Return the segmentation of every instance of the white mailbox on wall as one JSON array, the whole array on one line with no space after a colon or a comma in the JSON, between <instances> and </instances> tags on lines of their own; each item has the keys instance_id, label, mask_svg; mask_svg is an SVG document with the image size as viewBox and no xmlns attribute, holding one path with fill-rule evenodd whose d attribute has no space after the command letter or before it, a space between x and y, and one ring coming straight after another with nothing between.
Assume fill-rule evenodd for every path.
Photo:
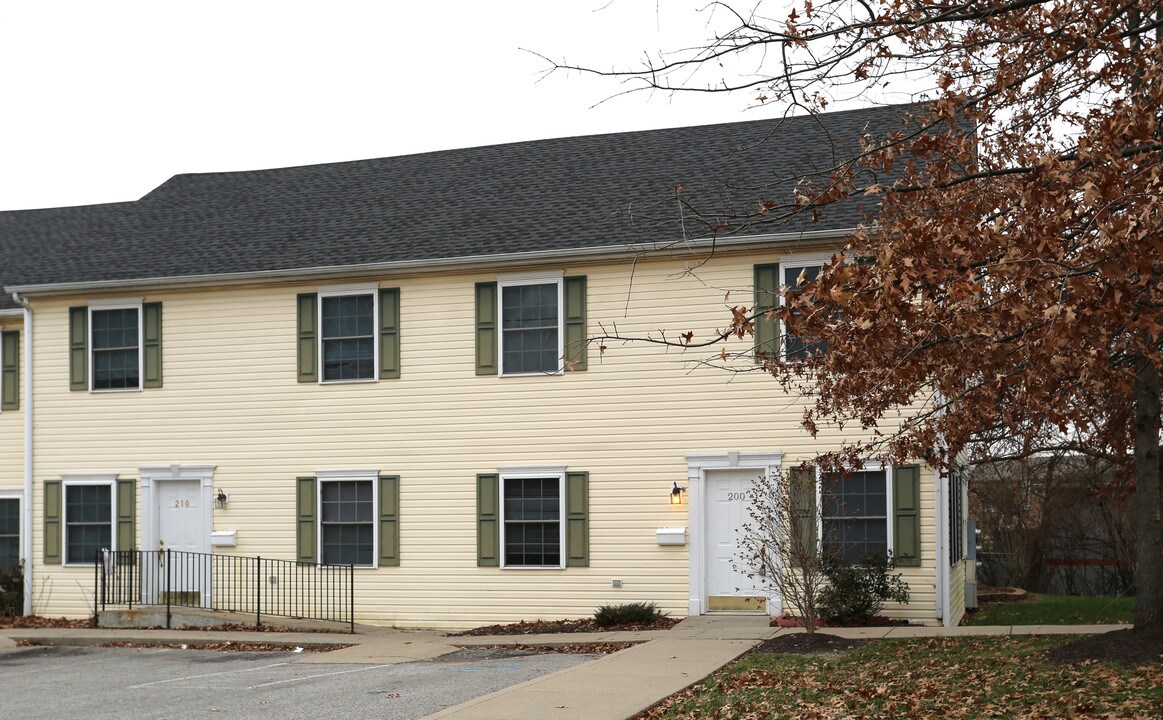
<instances>
[{"instance_id":1,"label":"white mailbox on wall","mask_svg":"<svg viewBox=\"0 0 1163 720\"><path fill-rule=\"evenodd\" d=\"M685 545L687 542L687 527L665 527L656 529L656 537L658 545Z\"/></svg>"}]
</instances>

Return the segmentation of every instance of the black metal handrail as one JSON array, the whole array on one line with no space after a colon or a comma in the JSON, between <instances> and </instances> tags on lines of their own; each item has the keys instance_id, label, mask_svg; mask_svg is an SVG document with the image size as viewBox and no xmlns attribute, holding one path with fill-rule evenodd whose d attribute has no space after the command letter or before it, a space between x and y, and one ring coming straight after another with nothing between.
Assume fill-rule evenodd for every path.
<instances>
[{"instance_id":1,"label":"black metal handrail","mask_svg":"<svg viewBox=\"0 0 1163 720\"><path fill-rule=\"evenodd\" d=\"M166 627L170 629L172 608L181 607L254 614L257 626L261 626L263 615L348 623L350 632L354 633L354 565L323 565L265 558L166 550L98 551L95 566L94 609L103 610L110 606L166 606Z\"/></svg>"}]
</instances>

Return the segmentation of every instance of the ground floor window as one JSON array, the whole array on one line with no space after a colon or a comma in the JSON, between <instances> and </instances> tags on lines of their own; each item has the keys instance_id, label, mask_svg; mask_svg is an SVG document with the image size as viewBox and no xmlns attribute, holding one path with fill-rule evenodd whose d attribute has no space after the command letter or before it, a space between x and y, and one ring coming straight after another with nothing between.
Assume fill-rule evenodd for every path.
<instances>
[{"instance_id":1,"label":"ground floor window","mask_svg":"<svg viewBox=\"0 0 1163 720\"><path fill-rule=\"evenodd\" d=\"M0 498L0 571L6 570L19 562L20 558L19 539L20 522L19 513L19 498Z\"/></svg>"},{"instance_id":2,"label":"ground floor window","mask_svg":"<svg viewBox=\"0 0 1163 720\"><path fill-rule=\"evenodd\" d=\"M502 475L502 531L503 567L562 567L562 507L564 479L562 475L531 477Z\"/></svg>"},{"instance_id":3,"label":"ground floor window","mask_svg":"<svg viewBox=\"0 0 1163 720\"><path fill-rule=\"evenodd\" d=\"M105 549L113 550L113 488L111 483L96 484L65 484L64 489L65 531L65 562L69 564L90 564L96 561L98 551Z\"/></svg>"},{"instance_id":4,"label":"ground floor window","mask_svg":"<svg viewBox=\"0 0 1163 720\"><path fill-rule=\"evenodd\" d=\"M859 562L869 551L888 552L888 491L885 470L866 470L845 475L837 474L823 474L821 486L823 546L825 555L842 557L851 562Z\"/></svg>"},{"instance_id":5,"label":"ground floor window","mask_svg":"<svg viewBox=\"0 0 1163 720\"><path fill-rule=\"evenodd\" d=\"M374 489L372 480L325 480L320 483L321 506L320 519L322 564L350 564L360 566L374 566Z\"/></svg>"}]
</instances>

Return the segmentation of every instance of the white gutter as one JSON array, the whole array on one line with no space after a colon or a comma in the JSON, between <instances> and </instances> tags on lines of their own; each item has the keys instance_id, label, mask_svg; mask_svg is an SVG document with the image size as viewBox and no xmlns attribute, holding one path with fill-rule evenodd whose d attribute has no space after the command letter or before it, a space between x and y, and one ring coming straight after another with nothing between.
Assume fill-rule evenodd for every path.
<instances>
[{"instance_id":1,"label":"white gutter","mask_svg":"<svg viewBox=\"0 0 1163 720\"><path fill-rule=\"evenodd\" d=\"M23 575L24 579L24 595L23 612L25 616L32 615L33 577L32 544L33 526L33 400L34 396L32 383L33 373L33 311L27 300L16 293L12 293L12 297L23 309L24 359L24 486L22 508L22 517L21 554L24 559Z\"/></svg>"},{"instance_id":2,"label":"white gutter","mask_svg":"<svg viewBox=\"0 0 1163 720\"><path fill-rule=\"evenodd\" d=\"M239 284L271 280L377 274L430 273L446 271L450 269L485 269L501 266L539 264L575 259L599 260L608 259L622 259L655 254L674 256L700 250L758 248L773 245L790 245L797 242L816 244L841 240L854 232L855 228L835 230L780 233L728 238L709 238L668 243L628 244L590 248L537 251L446 258L396 261L349 265L180 276L6 286L4 290L10 293L33 294L94 291L127 288L172 287Z\"/></svg>"}]
</instances>

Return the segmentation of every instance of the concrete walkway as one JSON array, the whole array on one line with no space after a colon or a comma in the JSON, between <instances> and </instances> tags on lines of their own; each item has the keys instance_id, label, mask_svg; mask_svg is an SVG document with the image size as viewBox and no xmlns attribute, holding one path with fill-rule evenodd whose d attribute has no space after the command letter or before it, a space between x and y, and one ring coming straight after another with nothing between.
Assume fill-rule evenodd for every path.
<instances>
[{"instance_id":1,"label":"concrete walkway","mask_svg":"<svg viewBox=\"0 0 1163 720\"><path fill-rule=\"evenodd\" d=\"M191 645L226 642L286 643L303 647L348 643L350 647L323 653L305 654L295 662L307 664L391 664L430 660L463 647L486 645L555 645L600 642L639 642L634 647L449 708L424 719L468 720L624 720L711 674L765 639L802 630L771 628L764 616L718 615L687 618L668 631L581 633L515 636L449 637L435 631L411 631L361 626L355 635L343 633L106 629L50 629L0 630L0 648L14 648L21 639L43 645L92 645L123 641L182 643ZM1091 634L1128 628L1124 625L1094 625L1086 626L1004 626L833 628L821 631L844 637L869 639L984 635Z\"/></svg>"}]
</instances>

